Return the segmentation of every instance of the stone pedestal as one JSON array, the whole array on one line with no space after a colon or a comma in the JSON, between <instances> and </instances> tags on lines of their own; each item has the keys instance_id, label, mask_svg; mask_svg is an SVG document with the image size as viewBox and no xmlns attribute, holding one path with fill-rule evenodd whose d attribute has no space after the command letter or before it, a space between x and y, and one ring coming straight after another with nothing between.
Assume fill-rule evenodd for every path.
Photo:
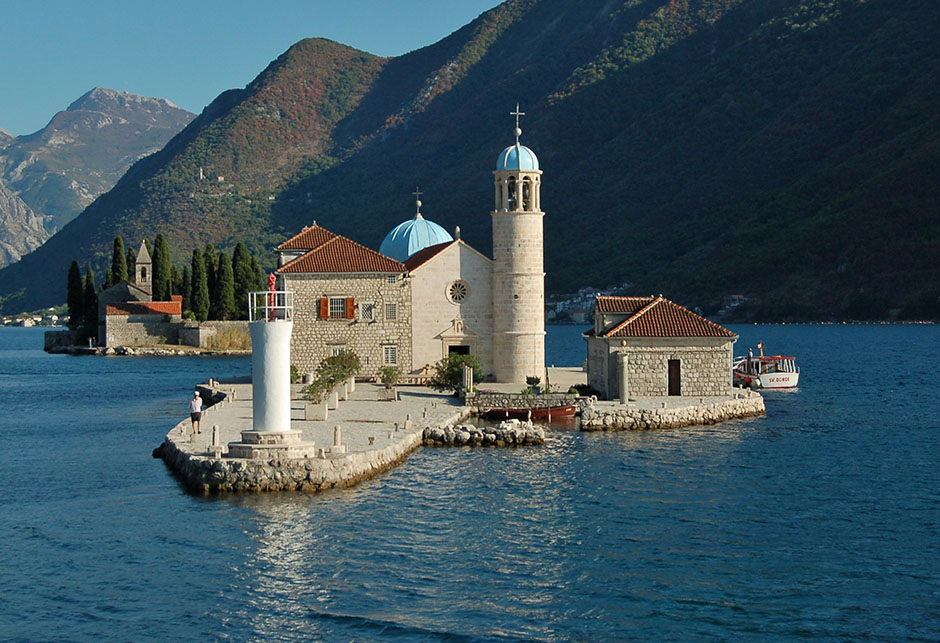
<instances>
[{"instance_id":1,"label":"stone pedestal","mask_svg":"<svg viewBox=\"0 0 940 643\"><path fill-rule=\"evenodd\" d=\"M302 442L302 431L286 431L271 432L257 431L241 431L241 442L229 442L227 457L232 458L255 459L289 459L315 457L316 453L314 442Z\"/></svg>"}]
</instances>

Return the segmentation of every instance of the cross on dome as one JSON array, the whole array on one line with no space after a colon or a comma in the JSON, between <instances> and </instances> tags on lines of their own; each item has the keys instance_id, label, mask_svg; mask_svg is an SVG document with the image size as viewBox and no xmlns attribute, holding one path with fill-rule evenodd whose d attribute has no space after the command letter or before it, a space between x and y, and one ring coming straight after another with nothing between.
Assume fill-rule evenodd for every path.
<instances>
[{"instance_id":1,"label":"cross on dome","mask_svg":"<svg viewBox=\"0 0 940 643\"><path fill-rule=\"evenodd\" d=\"M516 108L514 112L510 112L510 116L511 115L515 116L516 125L514 130L514 134L516 139L516 144L519 145L519 137L521 136L522 132L519 126L519 117L526 114L519 110L519 103L517 102Z\"/></svg>"}]
</instances>

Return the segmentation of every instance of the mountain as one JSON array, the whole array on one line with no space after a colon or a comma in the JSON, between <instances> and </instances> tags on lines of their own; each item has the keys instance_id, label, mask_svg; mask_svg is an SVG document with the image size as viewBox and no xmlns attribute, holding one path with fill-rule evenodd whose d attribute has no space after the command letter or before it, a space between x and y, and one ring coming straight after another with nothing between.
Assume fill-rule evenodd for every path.
<instances>
[{"instance_id":1,"label":"mountain","mask_svg":"<svg viewBox=\"0 0 940 643\"><path fill-rule=\"evenodd\" d=\"M31 135L16 137L0 134L0 181L20 198L44 223L38 230L33 226L23 226L14 212L0 209L0 216L6 222L17 221L14 227L0 226L0 244L19 243L35 247L76 216L99 195L109 190L123 173L137 160L158 150L196 116L163 99L146 98L99 87L93 89L74 102L66 110L56 114L46 127ZM14 253L0 259L0 266L20 258ZM27 239L13 237L24 233L29 235Z\"/></svg>"},{"instance_id":2,"label":"mountain","mask_svg":"<svg viewBox=\"0 0 940 643\"><path fill-rule=\"evenodd\" d=\"M934 44L940 21L940 5L910 0L509 0L434 45L394 58L382 58L322 39L303 40L291 47L244 89L226 91L159 152L140 160L116 184L41 248L0 273L4 311L62 302L70 259L105 266L115 233L134 243L163 231L181 263L195 244L228 247L243 239L258 253L313 221L375 248L389 229L412 215L411 191L419 184L426 216L449 229L460 224L464 240L489 253L492 171L498 152L512 141L512 107L523 105L522 139L542 161L547 287L551 293L629 281L637 294L659 293L711 315L733 298L739 318L781 320L940 316L940 180L940 51Z\"/></svg>"},{"instance_id":3,"label":"mountain","mask_svg":"<svg viewBox=\"0 0 940 643\"><path fill-rule=\"evenodd\" d=\"M18 260L21 256L34 250L50 236L43 226L43 217L36 214L13 192L0 183L0 265L4 265Z\"/></svg>"}]
</instances>

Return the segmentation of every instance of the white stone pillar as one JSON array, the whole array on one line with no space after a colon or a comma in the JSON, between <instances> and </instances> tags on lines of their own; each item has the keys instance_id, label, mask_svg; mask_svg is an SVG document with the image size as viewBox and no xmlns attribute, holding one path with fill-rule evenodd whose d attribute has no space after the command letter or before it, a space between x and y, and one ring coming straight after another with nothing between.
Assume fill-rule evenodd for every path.
<instances>
[{"instance_id":1,"label":"white stone pillar","mask_svg":"<svg viewBox=\"0 0 940 643\"><path fill-rule=\"evenodd\" d=\"M290 430L290 341L292 330L292 321L276 319L268 321L262 320L251 322L249 326L252 344L253 431L261 432L285 432Z\"/></svg>"},{"instance_id":2,"label":"white stone pillar","mask_svg":"<svg viewBox=\"0 0 940 643\"><path fill-rule=\"evenodd\" d=\"M619 353L619 393L621 404L627 405L629 398L629 376L628 372L629 362L629 358L627 353Z\"/></svg>"}]
</instances>

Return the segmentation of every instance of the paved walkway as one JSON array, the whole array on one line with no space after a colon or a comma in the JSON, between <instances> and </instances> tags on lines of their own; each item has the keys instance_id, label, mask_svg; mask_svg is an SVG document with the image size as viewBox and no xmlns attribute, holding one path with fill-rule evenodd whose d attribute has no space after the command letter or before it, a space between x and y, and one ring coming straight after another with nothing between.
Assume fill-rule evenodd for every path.
<instances>
[{"instance_id":1,"label":"paved walkway","mask_svg":"<svg viewBox=\"0 0 940 643\"><path fill-rule=\"evenodd\" d=\"M305 400L299 399L300 384L292 386L291 416L291 429L303 431L303 440L315 442L316 446L328 449L333 445L334 426L342 427L342 440L350 453L380 449L405 438L404 425L409 413L415 427L436 426L452 422L464 411L458 398L441 394L425 387L399 387L399 402L377 402L377 395L381 385L359 382L348 400L339 402L339 409L329 411L327 421L309 421L304 419ZM168 436L184 451L194 454L204 454L211 442L213 424L220 427L220 442L224 446L241 440L241 430L252 430L252 389L250 384L222 384L218 388L229 395L226 400L204 410L200 435L193 436L188 418L172 429ZM402 430L396 433L395 428L396 421ZM369 444L370 436L375 438L373 446Z\"/></svg>"}]
</instances>

